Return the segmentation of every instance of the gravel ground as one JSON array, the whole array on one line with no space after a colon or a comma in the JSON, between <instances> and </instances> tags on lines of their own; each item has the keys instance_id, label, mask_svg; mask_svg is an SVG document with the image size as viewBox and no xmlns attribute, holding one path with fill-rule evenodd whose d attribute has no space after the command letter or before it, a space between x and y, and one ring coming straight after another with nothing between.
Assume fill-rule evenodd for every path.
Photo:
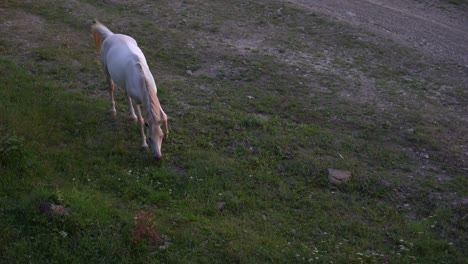
<instances>
[{"instance_id":1,"label":"gravel ground","mask_svg":"<svg viewBox=\"0 0 468 264\"><path fill-rule=\"evenodd\" d=\"M404 46L420 50L427 55L450 61L468 68L468 8L466 4L457 5L449 4L439 0L418 1L414 0L388 0L384 1L374 0L285 0L315 12L333 17L339 21L363 28L377 34L390 38Z\"/></svg>"}]
</instances>

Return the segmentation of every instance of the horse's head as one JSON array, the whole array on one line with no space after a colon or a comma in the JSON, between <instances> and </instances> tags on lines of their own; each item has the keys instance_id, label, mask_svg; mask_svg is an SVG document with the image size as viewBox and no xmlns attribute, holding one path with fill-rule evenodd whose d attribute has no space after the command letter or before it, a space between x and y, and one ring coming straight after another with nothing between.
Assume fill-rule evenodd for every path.
<instances>
[{"instance_id":1,"label":"horse's head","mask_svg":"<svg viewBox=\"0 0 468 264\"><path fill-rule=\"evenodd\" d=\"M145 124L147 128L147 143L149 147L153 152L154 154L154 158L157 160L161 160L162 156L161 148L163 140L168 137L167 117L164 115L163 119L158 120L154 120L153 122ZM161 128L162 124L163 125L163 121L166 129L166 134L164 134Z\"/></svg>"}]
</instances>

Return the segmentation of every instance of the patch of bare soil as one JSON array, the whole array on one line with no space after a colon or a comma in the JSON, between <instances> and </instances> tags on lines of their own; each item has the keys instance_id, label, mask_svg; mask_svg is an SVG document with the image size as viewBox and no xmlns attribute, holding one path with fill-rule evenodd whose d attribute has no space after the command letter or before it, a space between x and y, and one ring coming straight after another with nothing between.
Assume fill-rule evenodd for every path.
<instances>
[{"instance_id":1,"label":"patch of bare soil","mask_svg":"<svg viewBox=\"0 0 468 264\"><path fill-rule=\"evenodd\" d=\"M46 44L44 41L43 35L47 32L47 23L43 18L20 11L8 9L0 9L0 33L4 42L15 45L16 49L20 51L30 50Z\"/></svg>"},{"instance_id":2,"label":"patch of bare soil","mask_svg":"<svg viewBox=\"0 0 468 264\"><path fill-rule=\"evenodd\" d=\"M468 23L468 8L458 7L437 0L425 1L389 0L385 1L375 0L319 0L315 1L301 0L285 0L307 9L333 17L342 22L357 26L389 38L405 46L421 50L428 55L451 60L468 68Z\"/></svg>"},{"instance_id":3,"label":"patch of bare soil","mask_svg":"<svg viewBox=\"0 0 468 264\"><path fill-rule=\"evenodd\" d=\"M143 2L143 0L102 0L103 2L104 3L109 4L122 5L135 4L139 4Z\"/></svg>"}]
</instances>

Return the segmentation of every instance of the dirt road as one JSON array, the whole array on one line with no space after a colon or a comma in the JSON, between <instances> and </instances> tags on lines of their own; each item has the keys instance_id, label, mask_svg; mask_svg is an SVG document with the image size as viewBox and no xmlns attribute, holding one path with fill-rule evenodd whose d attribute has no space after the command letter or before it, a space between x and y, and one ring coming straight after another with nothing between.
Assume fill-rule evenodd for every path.
<instances>
[{"instance_id":1,"label":"dirt road","mask_svg":"<svg viewBox=\"0 0 468 264\"><path fill-rule=\"evenodd\" d=\"M339 21L363 28L377 34L390 38L404 46L421 50L425 55L433 56L451 61L468 68L468 7L449 4L439 0L420 1L396 0L317 0L313 1L307 0L284 0L315 12L334 17Z\"/></svg>"}]
</instances>

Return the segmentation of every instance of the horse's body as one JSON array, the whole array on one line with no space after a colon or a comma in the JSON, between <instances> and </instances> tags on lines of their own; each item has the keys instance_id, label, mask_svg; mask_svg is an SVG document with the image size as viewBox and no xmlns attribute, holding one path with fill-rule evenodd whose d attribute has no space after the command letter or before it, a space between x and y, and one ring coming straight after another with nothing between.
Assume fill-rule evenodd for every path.
<instances>
[{"instance_id":1,"label":"horse's body","mask_svg":"<svg viewBox=\"0 0 468 264\"><path fill-rule=\"evenodd\" d=\"M159 160L162 156L161 151L161 146L164 135L161 129L163 122L166 129L166 136L168 135L167 116L164 112L157 96L157 90L155 82L148 66L144 55L134 39L125 35L113 33L103 25L97 22L92 26L92 31L96 47L101 54L101 61L108 81L112 107L111 111L114 116L116 113L113 91L114 91L114 83L125 90L128 98L130 115L135 121L139 121L141 127L142 143L142 148L147 149L149 145L154 152L155 158ZM148 129L148 139L146 139L144 129L145 123ZM141 115L140 104L143 108L145 118ZM137 112L135 116L135 108Z\"/></svg>"}]
</instances>

